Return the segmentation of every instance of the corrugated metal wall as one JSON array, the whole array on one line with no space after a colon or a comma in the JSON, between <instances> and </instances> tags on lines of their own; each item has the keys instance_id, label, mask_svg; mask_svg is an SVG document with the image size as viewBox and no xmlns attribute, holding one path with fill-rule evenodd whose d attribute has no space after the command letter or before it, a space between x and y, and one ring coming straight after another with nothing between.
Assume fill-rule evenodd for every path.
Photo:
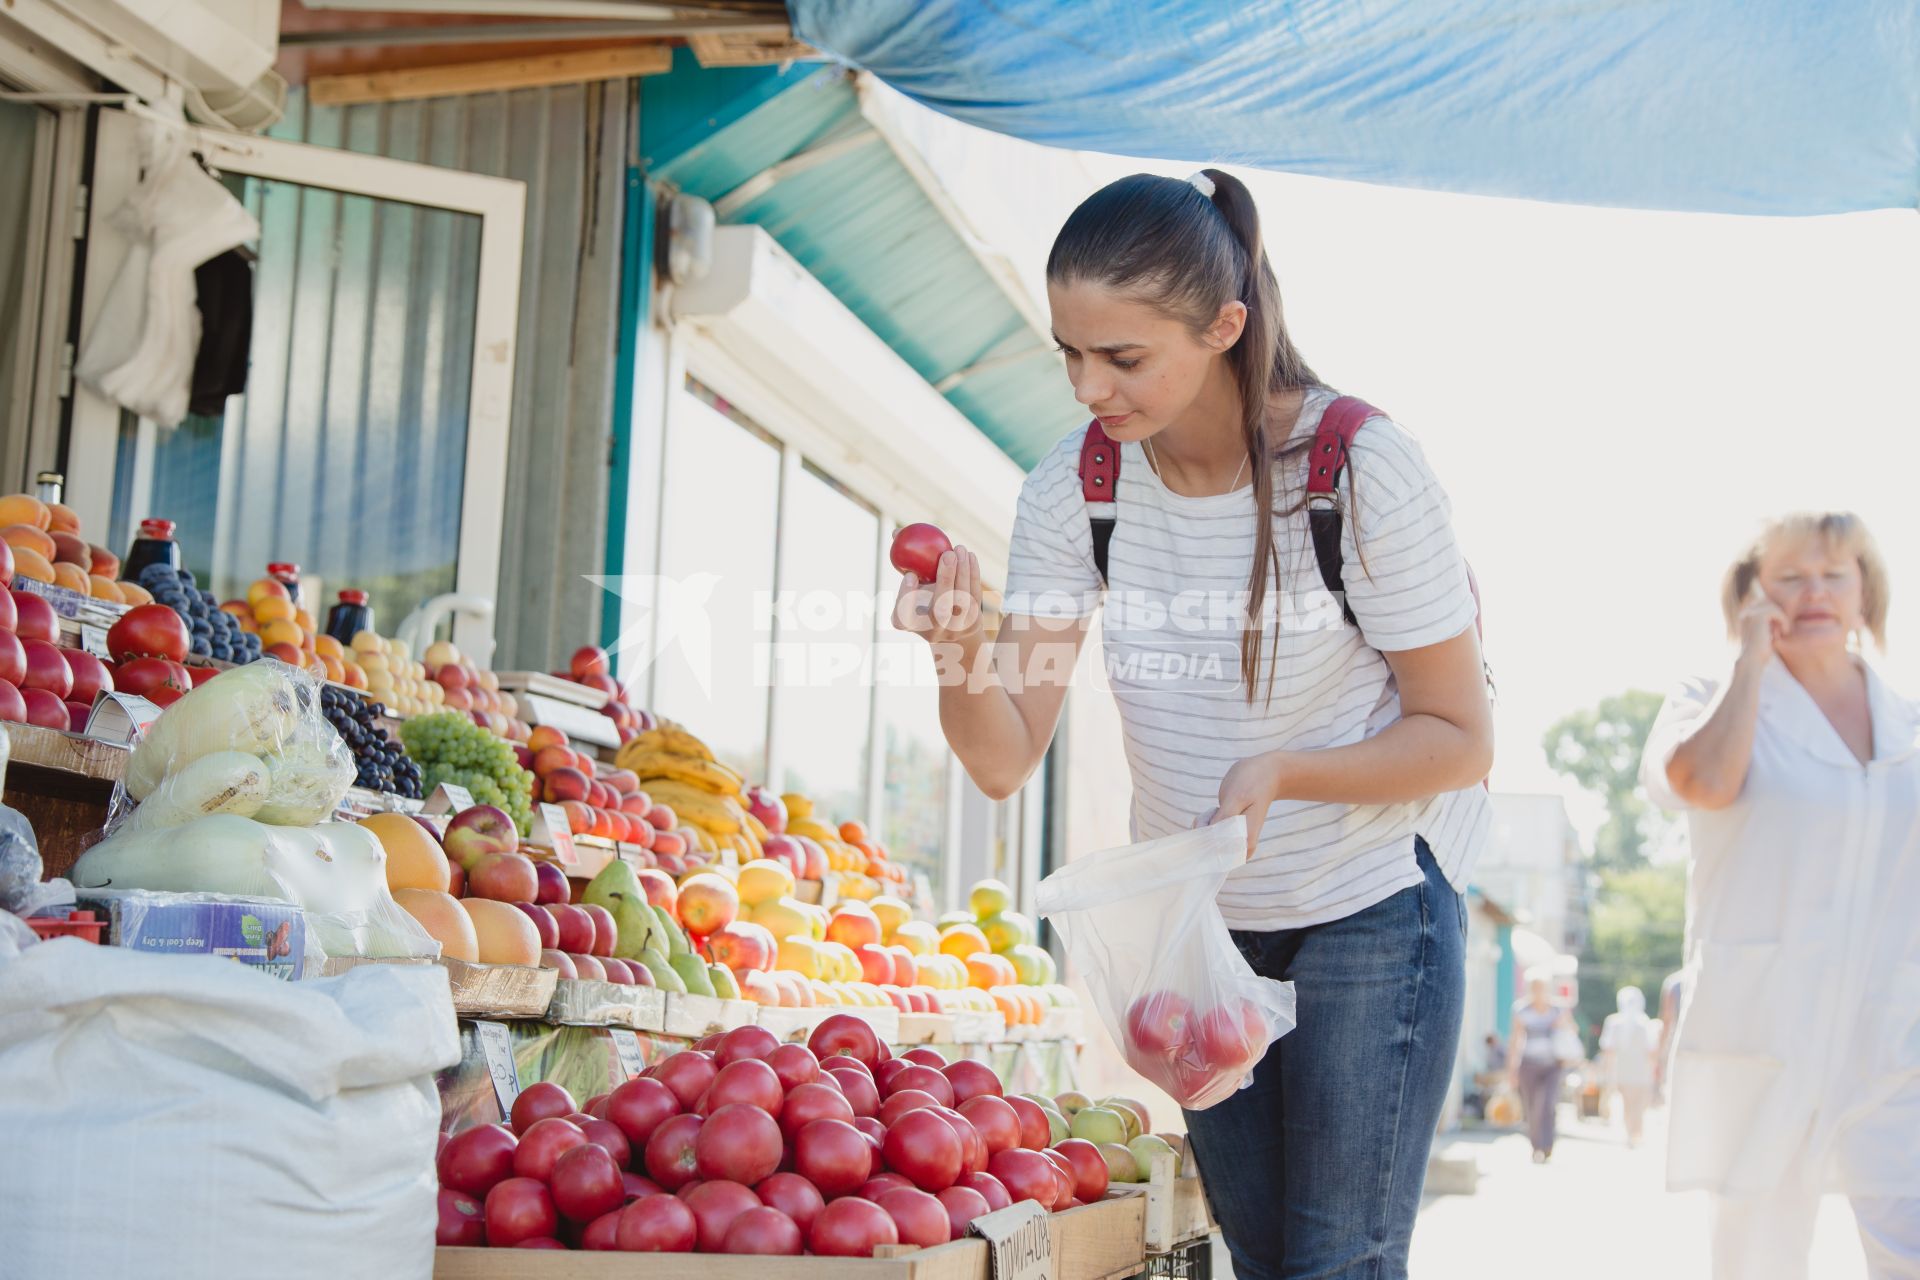
<instances>
[{"instance_id":1,"label":"corrugated metal wall","mask_svg":"<svg viewBox=\"0 0 1920 1280\"><path fill-rule=\"evenodd\" d=\"M521 180L528 189L506 507L499 513L464 513L496 522L503 540L494 668L550 670L572 649L597 637L603 592L583 576L600 572L605 546L623 206L633 95L626 81L345 108L314 106L296 91L274 137ZM391 380L405 374L376 358L330 371L325 395L332 406L365 404L391 393ZM406 270L410 254L437 263L452 247L436 236L385 237L378 223L367 232L369 252L388 270ZM449 403L421 407L421 412L464 412L466 383L454 378L440 382ZM362 412L357 430L375 429L374 418ZM389 633L400 620L381 618Z\"/></svg>"}]
</instances>

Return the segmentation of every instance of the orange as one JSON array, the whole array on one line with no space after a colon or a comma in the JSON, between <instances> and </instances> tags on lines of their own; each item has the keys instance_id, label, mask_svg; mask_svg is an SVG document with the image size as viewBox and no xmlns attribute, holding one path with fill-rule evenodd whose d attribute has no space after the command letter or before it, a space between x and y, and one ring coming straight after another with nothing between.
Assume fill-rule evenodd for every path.
<instances>
[{"instance_id":1,"label":"orange","mask_svg":"<svg viewBox=\"0 0 1920 1280\"><path fill-rule=\"evenodd\" d=\"M303 632L293 623L284 619L265 622L260 628L260 634L264 645L286 644L296 649L301 648L305 637Z\"/></svg>"},{"instance_id":2,"label":"orange","mask_svg":"<svg viewBox=\"0 0 1920 1280\"><path fill-rule=\"evenodd\" d=\"M939 949L941 954L963 959L978 953L990 953L990 947L985 937L978 927L970 924L960 924L950 928L941 935Z\"/></svg>"},{"instance_id":3,"label":"orange","mask_svg":"<svg viewBox=\"0 0 1920 1280\"><path fill-rule=\"evenodd\" d=\"M0 497L0 524L24 524L40 530L49 529L51 521L51 510L37 498L26 494L14 494Z\"/></svg>"},{"instance_id":4,"label":"orange","mask_svg":"<svg viewBox=\"0 0 1920 1280\"><path fill-rule=\"evenodd\" d=\"M112 579L94 573L90 578L90 593L93 598L115 603L128 603L127 599L121 589Z\"/></svg>"},{"instance_id":5,"label":"orange","mask_svg":"<svg viewBox=\"0 0 1920 1280\"><path fill-rule=\"evenodd\" d=\"M53 565L55 584L85 595L91 595L91 576L87 571L74 564L60 562Z\"/></svg>"},{"instance_id":6,"label":"orange","mask_svg":"<svg viewBox=\"0 0 1920 1280\"><path fill-rule=\"evenodd\" d=\"M424 889L446 892L450 881L450 865L446 855L431 835L413 819L404 814L382 813L364 818L359 824L379 840L385 852L385 874L389 890Z\"/></svg>"},{"instance_id":7,"label":"orange","mask_svg":"<svg viewBox=\"0 0 1920 1280\"><path fill-rule=\"evenodd\" d=\"M839 828L839 833L842 840L857 846L868 840L868 834L863 824L857 821L848 821L842 823Z\"/></svg>"},{"instance_id":8,"label":"orange","mask_svg":"<svg viewBox=\"0 0 1920 1280\"><path fill-rule=\"evenodd\" d=\"M318 630L311 614L304 608L296 607L292 618L304 632L311 634Z\"/></svg>"},{"instance_id":9,"label":"orange","mask_svg":"<svg viewBox=\"0 0 1920 1280\"><path fill-rule=\"evenodd\" d=\"M991 995L994 1004L1003 1016L1008 1026L1018 1025L1021 1019L1019 1008L1011 996L1000 992L996 992Z\"/></svg>"},{"instance_id":10,"label":"orange","mask_svg":"<svg viewBox=\"0 0 1920 1280\"><path fill-rule=\"evenodd\" d=\"M253 605L253 617L256 622L263 624L279 621L291 621L295 615L295 608L290 600L270 596L266 596Z\"/></svg>"}]
</instances>

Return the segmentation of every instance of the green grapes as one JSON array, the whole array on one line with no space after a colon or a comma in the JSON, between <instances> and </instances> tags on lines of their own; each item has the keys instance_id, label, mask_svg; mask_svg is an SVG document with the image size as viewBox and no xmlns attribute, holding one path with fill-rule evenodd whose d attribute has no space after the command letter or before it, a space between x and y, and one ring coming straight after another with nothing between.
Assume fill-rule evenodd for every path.
<instances>
[{"instance_id":1,"label":"green grapes","mask_svg":"<svg viewBox=\"0 0 1920 1280\"><path fill-rule=\"evenodd\" d=\"M441 712L410 718L401 725L401 737L409 756L421 765L423 794L446 782L466 788L477 803L495 805L511 815L522 836L530 833L534 776L520 766L511 744L474 724L469 716L455 712Z\"/></svg>"}]
</instances>

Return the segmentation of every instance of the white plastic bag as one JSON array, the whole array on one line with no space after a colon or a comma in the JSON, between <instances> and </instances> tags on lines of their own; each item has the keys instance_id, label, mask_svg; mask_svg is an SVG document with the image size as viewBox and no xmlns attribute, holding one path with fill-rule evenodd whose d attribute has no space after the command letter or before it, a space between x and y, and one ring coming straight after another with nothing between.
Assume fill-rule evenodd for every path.
<instances>
[{"instance_id":1,"label":"white plastic bag","mask_svg":"<svg viewBox=\"0 0 1920 1280\"><path fill-rule=\"evenodd\" d=\"M427 1280L433 1272L436 1189L434 1162L440 1110L433 1073L458 1061L460 1043L442 967L365 965L336 978L286 984L217 957L151 955L57 938L0 962L0 1242L0 1274L54 1280L117 1276L176 1278L268 1273L277 1279L374 1276Z\"/></svg>"},{"instance_id":2,"label":"white plastic bag","mask_svg":"<svg viewBox=\"0 0 1920 1280\"><path fill-rule=\"evenodd\" d=\"M1215 899L1227 875L1243 862L1247 843L1244 817L1076 859L1038 885L1037 908L1063 934L1073 971L1087 982L1103 1022L1132 1067L1189 1110L1203 1110L1240 1088L1271 1043L1296 1025L1293 984L1257 976L1232 941Z\"/></svg>"}]
</instances>

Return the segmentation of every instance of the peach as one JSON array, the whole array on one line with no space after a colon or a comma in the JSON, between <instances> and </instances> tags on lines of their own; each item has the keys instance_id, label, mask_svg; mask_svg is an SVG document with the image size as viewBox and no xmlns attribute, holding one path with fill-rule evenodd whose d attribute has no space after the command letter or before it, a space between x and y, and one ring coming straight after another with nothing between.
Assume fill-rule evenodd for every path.
<instances>
[{"instance_id":1,"label":"peach","mask_svg":"<svg viewBox=\"0 0 1920 1280\"><path fill-rule=\"evenodd\" d=\"M734 886L717 874L703 873L690 878L680 886L678 908L681 921L690 933L703 937L734 921L739 912L739 898Z\"/></svg>"},{"instance_id":2,"label":"peach","mask_svg":"<svg viewBox=\"0 0 1920 1280\"><path fill-rule=\"evenodd\" d=\"M535 750L531 748L531 768L535 775L543 780L557 769L575 767L573 754L568 748L552 745Z\"/></svg>"},{"instance_id":3,"label":"peach","mask_svg":"<svg viewBox=\"0 0 1920 1280\"><path fill-rule=\"evenodd\" d=\"M118 556L97 544L89 544L90 569L93 573L110 578L116 578L120 570L120 560Z\"/></svg>"},{"instance_id":4,"label":"peach","mask_svg":"<svg viewBox=\"0 0 1920 1280\"><path fill-rule=\"evenodd\" d=\"M43 531L50 527L52 514L49 508L36 497L25 494L14 494L0 497L0 524L24 524Z\"/></svg>"},{"instance_id":5,"label":"peach","mask_svg":"<svg viewBox=\"0 0 1920 1280\"><path fill-rule=\"evenodd\" d=\"M128 603L120 587L110 577L95 573L89 576L90 586L90 595L94 598L113 603Z\"/></svg>"},{"instance_id":6,"label":"peach","mask_svg":"<svg viewBox=\"0 0 1920 1280\"><path fill-rule=\"evenodd\" d=\"M551 771L544 780L544 795L547 802L558 803L569 801L589 802L592 787L588 780L578 769L568 766L564 766Z\"/></svg>"},{"instance_id":7,"label":"peach","mask_svg":"<svg viewBox=\"0 0 1920 1280\"><path fill-rule=\"evenodd\" d=\"M79 514L69 507L58 503L47 504L49 523L46 527L52 531L73 533L77 534L80 530L81 524Z\"/></svg>"},{"instance_id":8,"label":"peach","mask_svg":"<svg viewBox=\"0 0 1920 1280\"><path fill-rule=\"evenodd\" d=\"M541 725L533 728L528 739L528 746L537 753L548 746L570 748L570 739L564 732L551 726Z\"/></svg>"},{"instance_id":9,"label":"peach","mask_svg":"<svg viewBox=\"0 0 1920 1280\"><path fill-rule=\"evenodd\" d=\"M85 541L71 532L58 531L50 535L55 548L54 559L56 563L64 562L76 565L88 572L92 572L93 559L91 549Z\"/></svg>"}]
</instances>

